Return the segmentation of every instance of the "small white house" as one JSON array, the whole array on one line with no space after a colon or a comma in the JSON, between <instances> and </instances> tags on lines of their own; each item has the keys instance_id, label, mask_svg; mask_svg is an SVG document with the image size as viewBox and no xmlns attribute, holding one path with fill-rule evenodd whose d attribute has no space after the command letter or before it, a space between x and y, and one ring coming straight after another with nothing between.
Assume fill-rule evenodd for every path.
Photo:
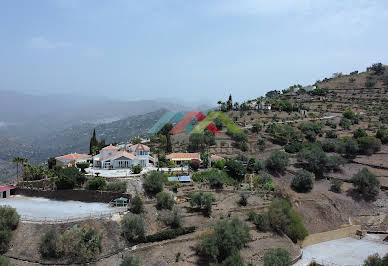
<instances>
[{"instance_id":1,"label":"small white house","mask_svg":"<svg viewBox=\"0 0 388 266\"><path fill-rule=\"evenodd\" d=\"M140 165L145 168L149 163L149 153L150 149L148 146L141 144L136 144L129 147L125 147L125 150L121 150L117 147L110 145L106 147L101 150L100 154L93 156L93 167L97 168L110 169L117 169L130 168L135 165Z\"/></svg>"},{"instance_id":2,"label":"small white house","mask_svg":"<svg viewBox=\"0 0 388 266\"><path fill-rule=\"evenodd\" d=\"M261 110L271 110L271 105L266 103L266 102L263 101L258 104L258 109Z\"/></svg>"}]
</instances>

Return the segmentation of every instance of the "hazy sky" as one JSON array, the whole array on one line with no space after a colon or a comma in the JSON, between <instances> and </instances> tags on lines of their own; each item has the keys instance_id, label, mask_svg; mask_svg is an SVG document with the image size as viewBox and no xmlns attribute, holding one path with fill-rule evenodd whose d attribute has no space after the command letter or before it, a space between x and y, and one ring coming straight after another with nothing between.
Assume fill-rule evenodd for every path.
<instances>
[{"instance_id":1,"label":"hazy sky","mask_svg":"<svg viewBox=\"0 0 388 266\"><path fill-rule=\"evenodd\" d=\"M272 89L283 89L295 83L308 84L339 71L346 73L355 70L363 70L373 62L388 63L388 1L358 0L141 0L0 0L0 89L37 93L70 93L93 94L125 100L173 97L212 102L225 98L230 92L239 100L257 97Z\"/></svg>"}]
</instances>

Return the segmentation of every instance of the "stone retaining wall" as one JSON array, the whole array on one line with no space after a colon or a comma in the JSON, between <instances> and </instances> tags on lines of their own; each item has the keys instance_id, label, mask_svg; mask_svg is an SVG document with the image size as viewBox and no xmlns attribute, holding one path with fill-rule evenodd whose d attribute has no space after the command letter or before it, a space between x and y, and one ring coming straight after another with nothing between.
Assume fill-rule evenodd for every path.
<instances>
[{"instance_id":1,"label":"stone retaining wall","mask_svg":"<svg viewBox=\"0 0 388 266\"><path fill-rule=\"evenodd\" d=\"M70 200L86 202L102 202L107 203L115 199L120 197L124 197L130 199L131 195L130 194L113 192L103 191L79 190L39 190L20 188L15 188L15 195L21 195L31 197L42 197L57 200L61 200L63 201Z\"/></svg>"},{"instance_id":2,"label":"stone retaining wall","mask_svg":"<svg viewBox=\"0 0 388 266\"><path fill-rule=\"evenodd\" d=\"M361 230L361 225L353 225L330 231L313 234L307 236L305 240L300 244L302 248L319 243L342 238L345 238L355 234L357 230Z\"/></svg>"}]
</instances>

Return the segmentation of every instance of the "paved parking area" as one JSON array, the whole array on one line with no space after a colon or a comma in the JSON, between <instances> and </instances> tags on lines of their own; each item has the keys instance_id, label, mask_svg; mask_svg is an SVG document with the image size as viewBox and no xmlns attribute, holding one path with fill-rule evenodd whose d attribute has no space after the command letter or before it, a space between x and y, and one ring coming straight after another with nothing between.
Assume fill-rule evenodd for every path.
<instances>
[{"instance_id":1,"label":"paved parking area","mask_svg":"<svg viewBox=\"0 0 388 266\"><path fill-rule=\"evenodd\" d=\"M344 238L320 243L303 248L303 258L294 265L297 266L301 266L308 265L313 260L321 264L331 266L355 266L362 265L364 260L370 255L377 253L383 256L388 252L388 243L383 243L382 240L385 235L368 235L360 240L352 238Z\"/></svg>"}]
</instances>

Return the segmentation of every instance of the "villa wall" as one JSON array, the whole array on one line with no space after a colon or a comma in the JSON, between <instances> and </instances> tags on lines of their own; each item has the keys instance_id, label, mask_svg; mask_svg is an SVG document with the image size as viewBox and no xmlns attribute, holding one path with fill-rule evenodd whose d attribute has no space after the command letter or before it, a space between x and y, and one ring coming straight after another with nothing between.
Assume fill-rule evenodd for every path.
<instances>
[{"instance_id":1,"label":"villa wall","mask_svg":"<svg viewBox=\"0 0 388 266\"><path fill-rule=\"evenodd\" d=\"M41 197L58 200L70 200L86 202L103 202L107 203L116 198L123 197L130 199L131 195L130 194L113 192L100 191L80 190L36 190L32 189L16 188L15 193L16 195L20 195L32 197Z\"/></svg>"}]
</instances>

